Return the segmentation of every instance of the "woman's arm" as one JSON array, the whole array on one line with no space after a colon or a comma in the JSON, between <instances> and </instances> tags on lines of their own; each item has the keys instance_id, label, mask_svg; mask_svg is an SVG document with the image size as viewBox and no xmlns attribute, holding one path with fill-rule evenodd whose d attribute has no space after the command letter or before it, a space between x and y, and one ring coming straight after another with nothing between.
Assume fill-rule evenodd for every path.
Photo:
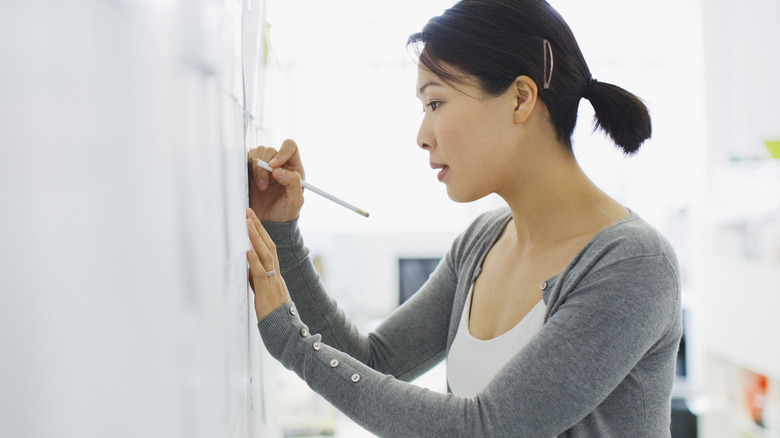
<instances>
[{"instance_id":1,"label":"woman's arm","mask_svg":"<svg viewBox=\"0 0 780 438\"><path fill-rule=\"evenodd\" d=\"M446 256L431 277L415 295L386 319L377 329L367 335L361 334L340 308L335 300L328 295L311 260L296 221L284 223L262 223L276 246L283 277L296 308L296 312L309 331L321 335L323 342L347 354L381 372L391 374L403 380L412 380L429 369L444 358L456 280L450 257Z\"/></svg>"}]
</instances>

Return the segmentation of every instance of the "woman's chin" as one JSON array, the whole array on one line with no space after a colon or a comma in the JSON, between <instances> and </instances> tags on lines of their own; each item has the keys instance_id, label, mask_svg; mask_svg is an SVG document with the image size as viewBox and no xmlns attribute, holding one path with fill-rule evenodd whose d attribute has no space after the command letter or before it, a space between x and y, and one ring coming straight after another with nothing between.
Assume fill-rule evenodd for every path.
<instances>
[{"instance_id":1,"label":"woman's chin","mask_svg":"<svg viewBox=\"0 0 780 438\"><path fill-rule=\"evenodd\" d=\"M480 195L457 190L447 185L447 193L449 198L453 201L459 203L466 203L475 201L480 199L486 196L484 193Z\"/></svg>"}]
</instances>

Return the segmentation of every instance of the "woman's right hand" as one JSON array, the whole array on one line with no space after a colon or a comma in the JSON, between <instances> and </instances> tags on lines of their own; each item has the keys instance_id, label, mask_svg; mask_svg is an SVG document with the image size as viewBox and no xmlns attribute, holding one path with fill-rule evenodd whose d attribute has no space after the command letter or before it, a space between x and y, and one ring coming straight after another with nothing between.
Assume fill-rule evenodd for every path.
<instances>
[{"instance_id":1,"label":"woman's right hand","mask_svg":"<svg viewBox=\"0 0 780 438\"><path fill-rule=\"evenodd\" d=\"M297 218L303 204L301 181L304 177L304 171L297 145L294 141L288 139L283 142L281 148L277 151L273 148L260 146L249 151L248 156L249 200L250 207L261 221L288 222ZM254 157L266 162L275 170L271 173L257 165Z\"/></svg>"}]
</instances>

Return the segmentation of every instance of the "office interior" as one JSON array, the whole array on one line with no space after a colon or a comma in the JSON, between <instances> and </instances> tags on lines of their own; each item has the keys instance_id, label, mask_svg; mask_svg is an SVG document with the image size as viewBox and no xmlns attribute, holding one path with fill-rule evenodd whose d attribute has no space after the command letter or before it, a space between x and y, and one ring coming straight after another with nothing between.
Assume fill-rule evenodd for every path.
<instances>
[{"instance_id":1,"label":"office interior","mask_svg":"<svg viewBox=\"0 0 780 438\"><path fill-rule=\"evenodd\" d=\"M0 436L57 437L213 437L372 436L336 411L267 355L257 332L244 262L245 153L255 145L277 146L287 137L299 143L308 181L371 212L368 219L309 194L299 224L330 293L361 328L368 331L412 293L460 232L481 212L504 205L497 196L464 205L451 202L415 141L422 112L414 92L416 65L405 39L453 2L449 0L374 2L295 0L99 1L77 0L66 5L51 1L0 6L0 118L2 125L0 248L0 351L5 351L0 370ZM780 3L774 0L549 0L571 25L595 78L621 86L643 98L651 111L654 134L635 157L625 158L591 125L592 108L583 100L573 142L577 159L595 182L664 233L674 245L681 263L685 333L673 395L673 437L736 438L780 437L780 297L780 31ZM414 383L446 392L443 363Z\"/></svg>"}]
</instances>

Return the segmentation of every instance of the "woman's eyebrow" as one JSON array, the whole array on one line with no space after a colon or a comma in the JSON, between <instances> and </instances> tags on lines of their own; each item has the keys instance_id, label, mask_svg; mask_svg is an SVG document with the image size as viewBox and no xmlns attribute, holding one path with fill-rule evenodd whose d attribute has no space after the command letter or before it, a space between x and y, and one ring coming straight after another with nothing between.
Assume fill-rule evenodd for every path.
<instances>
[{"instance_id":1,"label":"woman's eyebrow","mask_svg":"<svg viewBox=\"0 0 780 438\"><path fill-rule=\"evenodd\" d=\"M418 97L423 94L424 90L429 86L443 86L442 84L434 80L430 80L421 86L418 91L417 95Z\"/></svg>"}]
</instances>

